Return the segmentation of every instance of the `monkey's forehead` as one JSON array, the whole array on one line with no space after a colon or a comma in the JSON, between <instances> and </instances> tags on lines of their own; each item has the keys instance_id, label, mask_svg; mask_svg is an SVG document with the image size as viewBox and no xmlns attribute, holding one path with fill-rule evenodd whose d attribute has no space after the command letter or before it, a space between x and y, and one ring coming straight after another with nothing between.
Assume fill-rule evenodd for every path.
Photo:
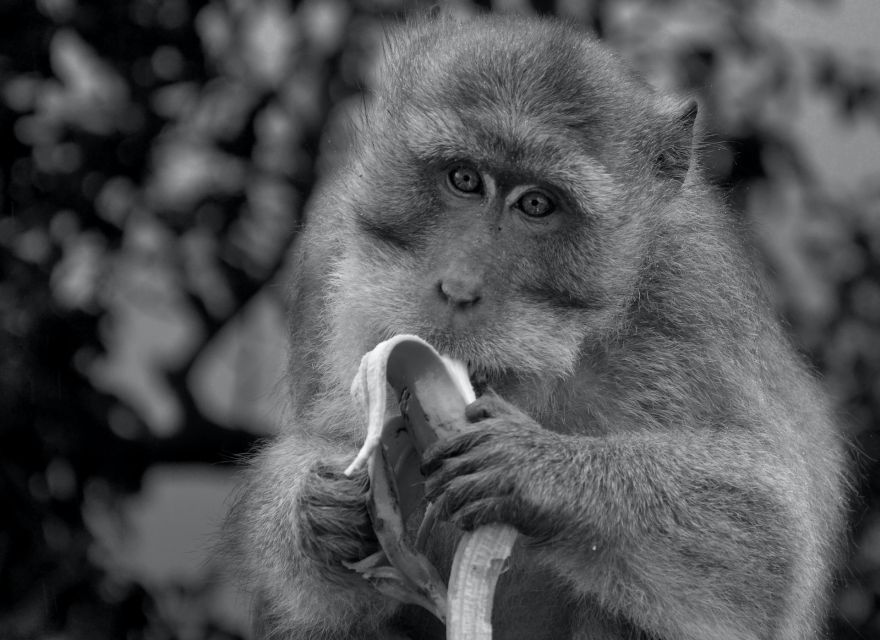
<instances>
[{"instance_id":1,"label":"monkey's forehead","mask_svg":"<svg viewBox=\"0 0 880 640\"><path fill-rule=\"evenodd\" d=\"M404 94L433 101L441 100L464 106L490 100L540 110L552 104L559 115L582 119L586 112L613 113L623 106L636 111L656 93L612 52L585 30L573 24L551 19L495 14L462 21L447 17L411 20L390 34L385 56L382 90L395 99Z\"/></svg>"}]
</instances>

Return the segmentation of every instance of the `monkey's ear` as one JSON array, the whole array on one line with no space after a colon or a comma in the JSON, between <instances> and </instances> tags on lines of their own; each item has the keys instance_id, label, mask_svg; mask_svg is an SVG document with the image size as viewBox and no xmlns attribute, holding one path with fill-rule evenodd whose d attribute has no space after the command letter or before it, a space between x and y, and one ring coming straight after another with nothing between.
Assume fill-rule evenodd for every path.
<instances>
[{"instance_id":1,"label":"monkey's ear","mask_svg":"<svg viewBox=\"0 0 880 640\"><path fill-rule=\"evenodd\" d=\"M668 113L660 138L660 145L654 159L655 169L660 176L682 184L693 163L695 146L695 123L698 110L698 103L693 98L682 104L678 105Z\"/></svg>"}]
</instances>

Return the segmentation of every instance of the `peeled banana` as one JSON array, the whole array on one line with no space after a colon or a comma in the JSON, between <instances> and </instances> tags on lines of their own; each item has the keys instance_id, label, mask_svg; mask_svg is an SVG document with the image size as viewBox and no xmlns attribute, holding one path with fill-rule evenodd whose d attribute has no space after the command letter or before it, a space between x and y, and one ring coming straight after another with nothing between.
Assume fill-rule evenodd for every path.
<instances>
[{"instance_id":1,"label":"peeled banana","mask_svg":"<svg viewBox=\"0 0 880 640\"><path fill-rule=\"evenodd\" d=\"M417 336L399 335L378 345L363 357L352 387L353 396L367 418L367 433L364 444L345 473L350 474L366 466L370 480L370 515L382 551L349 566L388 596L424 607L447 625L447 640L486 640L491 638L491 616L495 585L511 553L518 532L508 525L490 524L464 534L455 552L448 591L438 571L419 549L433 521L433 514L429 505L415 542L411 543L406 534L405 521L419 507L423 497L423 479L419 470L421 453L434 441L451 435L464 420L464 408L476 398L464 364L442 356L429 344ZM394 390L400 403L400 414L386 419L389 386Z\"/></svg>"}]
</instances>

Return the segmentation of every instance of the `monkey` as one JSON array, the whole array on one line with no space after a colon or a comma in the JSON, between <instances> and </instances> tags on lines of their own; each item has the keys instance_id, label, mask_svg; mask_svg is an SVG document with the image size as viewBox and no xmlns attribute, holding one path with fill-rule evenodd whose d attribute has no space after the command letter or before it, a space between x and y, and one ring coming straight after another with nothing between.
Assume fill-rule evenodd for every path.
<instances>
[{"instance_id":1,"label":"monkey","mask_svg":"<svg viewBox=\"0 0 880 640\"><path fill-rule=\"evenodd\" d=\"M846 455L831 403L782 330L742 230L703 175L697 101L670 96L648 85L614 53L576 25L554 19L495 14L460 20L443 16L410 18L388 34L376 83L352 124L350 147L317 189L294 247L290 313L290 424L252 460L225 526L238 570L253 591L259 636L277 638L443 638L442 626L418 609L382 595L346 566L378 549L366 506L367 478L343 474L364 439L364 423L348 393L361 356L383 340L400 333L418 334L448 356L465 361L482 394L469 406L460 432L425 451L426 497L435 504L440 522L429 540L431 558L446 572L460 532L498 521L515 527L521 535L495 597L493 638L804 640L822 636L846 513Z\"/></svg>"}]
</instances>

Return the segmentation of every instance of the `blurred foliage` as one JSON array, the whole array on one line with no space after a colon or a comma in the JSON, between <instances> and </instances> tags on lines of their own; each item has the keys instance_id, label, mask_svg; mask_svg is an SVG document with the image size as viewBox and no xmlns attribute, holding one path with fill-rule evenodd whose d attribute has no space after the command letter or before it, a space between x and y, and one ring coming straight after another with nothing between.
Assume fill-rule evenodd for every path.
<instances>
[{"instance_id":1,"label":"blurred foliage","mask_svg":"<svg viewBox=\"0 0 880 640\"><path fill-rule=\"evenodd\" d=\"M231 325L248 322L257 298L280 309L283 288L278 281L301 208L313 185L322 131L338 105L354 104L386 19L414 3L257 0L8 0L0 5L0 363L0 627L4 638L229 638L237 633L206 613L207 585L150 585L114 575L97 558L95 531L87 515L98 505L111 512L140 489L145 473L157 464L227 464L254 445L256 414L217 409L219 400L205 391L203 364ZM684 0L504 1L492 7L564 14L588 24L658 83L701 95L713 141L704 151L704 162L742 219L755 227L757 245L792 333L841 401L841 410L862 455L854 520L854 554L843 576L833 631L836 639L880 636L880 189L868 182L843 191L828 188L811 164L789 117L805 99L832 105L843 127L857 122L880 128L880 72L820 46L793 53L757 20L758 3ZM446 4L466 13L477 6L463 0Z\"/></svg>"}]
</instances>

